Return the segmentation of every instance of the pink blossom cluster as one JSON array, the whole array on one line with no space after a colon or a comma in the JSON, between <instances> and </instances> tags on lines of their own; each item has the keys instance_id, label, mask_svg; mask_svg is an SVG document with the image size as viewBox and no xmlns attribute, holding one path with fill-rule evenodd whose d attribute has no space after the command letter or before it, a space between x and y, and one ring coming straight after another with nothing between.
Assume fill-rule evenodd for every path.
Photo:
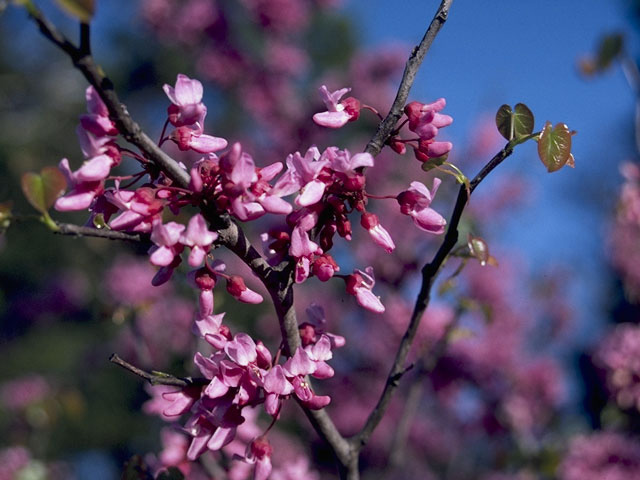
<instances>
[{"instance_id":1,"label":"pink blossom cluster","mask_svg":"<svg viewBox=\"0 0 640 480\"><path fill-rule=\"evenodd\" d=\"M619 405L623 408L635 408L640 409L640 326L628 323L619 325L609 334L599 346L595 357L596 363L603 367L606 372L607 385Z\"/></svg>"},{"instance_id":2,"label":"pink blossom cluster","mask_svg":"<svg viewBox=\"0 0 640 480\"><path fill-rule=\"evenodd\" d=\"M558 470L560 480L629 480L640 478L640 443L637 439L627 437L621 433L603 431L589 435L581 435L572 439L567 452Z\"/></svg>"},{"instance_id":3,"label":"pink blossom cluster","mask_svg":"<svg viewBox=\"0 0 640 480\"><path fill-rule=\"evenodd\" d=\"M218 450L232 441L244 420L243 409L264 404L266 413L278 419L283 401L293 397L310 409L321 409L331 401L329 396L314 393L308 378L326 379L335 375L328 363L334 348L344 345L344 338L325 332L323 309L315 304L309 311L309 321L300 326L302 346L292 353L280 348L274 356L264 344L245 333L232 334L230 328L223 323L224 313L214 314L214 288L221 279L226 281L226 292L239 301L251 304L261 303L262 296L248 287L241 276L226 274L226 264L213 256L220 233L210 229L202 212L190 216L186 224L179 220L184 207L207 205L207 215L231 216L242 222L254 221L268 214L283 216L284 224L261 235L267 260L274 266L289 260L295 267L295 282L302 283L313 276L324 282L336 277L344 280L347 293L354 296L361 307L379 314L386 310L380 298L373 293L375 282L373 268L355 269L351 275L341 275L338 263L329 252L337 237L352 240L351 214L360 214L360 224L374 242L390 254L397 246L369 205L371 198L398 202L402 214L409 216L420 230L438 234L444 233L445 219L430 207L441 180L435 178L432 190L415 181L399 194L379 197L366 192L367 174L374 166L374 157L368 153L352 154L333 145L321 151L313 145L304 155L296 152L286 158L286 169L281 161L260 168L238 141L227 148L228 140L206 134L204 128L207 109L203 102L203 87L199 81L180 74L174 86L163 86L170 103L159 147L171 140L182 151L200 154L201 158L184 169L190 179L188 188L179 188L143 156L117 146L114 136L118 133L110 119L105 105L93 89L88 89L89 114L81 119L81 141L86 138L106 148L94 151L69 184L71 191L58 202L67 210L91 210L91 220L114 230L148 233L153 245L149 251L150 263L158 268L150 283L157 286L166 283L182 263L183 254L188 254L187 264L194 270L187 277L199 292L198 310L193 330L215 353L209 354L195 353L194 362L208 383L205 387L194 385L162 395L167 404L161 410L166 417L191 413L183 428L192 439L185 455L193 461L206 450ZM356 98L340 99L349 89L330 92L324 85L321 90L328 110L313 117L317 123L336 128L358 118L360 105ZM255 466L256 475L265 479L271 469L271 447L264 434L250 442L242 459ZM137 160L143 170L126 177L108 177L122 154ZM156 323L141 320L166 317L158 313L140 316L137 326L154 325L143 335L151 341L158 336L153 333ZM445 116L427 113L418 122L424 130L429 122L445 127ZM86 171L100 171L99 176L87 178ZM69 170L65 159L60 168ZM176 219L165 221L170 212ZM285 198L296 194L291 202Z\"/></svg>"}]
</instances>

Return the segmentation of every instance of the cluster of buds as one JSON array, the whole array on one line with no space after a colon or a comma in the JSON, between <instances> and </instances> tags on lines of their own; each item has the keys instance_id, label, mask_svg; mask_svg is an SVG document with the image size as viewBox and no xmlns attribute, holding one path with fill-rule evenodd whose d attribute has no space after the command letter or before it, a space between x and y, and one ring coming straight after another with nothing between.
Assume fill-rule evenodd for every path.
<instances>
[{"instance_id":1,"label":"cluster of buds","mask_svg":"<svg viewBox=\"0 0 640 480\"><path fill-rule=\"evenodd\" d=\"M160 268L151 283L158 286L168 280L182 261L182 254L188 251L189 278L200 293L193 331L213 348L213 354L195 353L194 362L208 383L204 386L191 385L176 392L165 393L163 413L167 416L191 415L183 429L192 439L186 456L193 461L206 450L218 450L233 440L238 426L244 422L243 408L263 405L266 413L277 419L284 400L293 397L310 409L321 409L331 401L328 396L316 395L309 382L309 376L321 379L333 377L334 371L327 363L332 357L332 350L345 344L345 338L326 332L323 308L313 304L308 310L309 320L299 326L302 346L291 352L280 350L273 356L264 344L245 333L234 334L223 322L225 313L214 314L214 287L221 278L227 281L227 292L239 301L253 304L262 302L262 296L247 287L242 277L227 274L223 262L209 260L220 233L209 230L205 217L199 213L191 217L186 225L175 221L164 222L163 213L179 214L185 206L207 204L209 213L232 216L241 221L253 221L268 213L285 216L285 225L261 235L269 262L274 265L286 260L295 263L295 282L300 283L313 276L324 282L336 276L345 280L346 290L365 309L379 314L386 310L379 297L372 292L375 282L372 266L348 275L338 275L340 267L330 253L337 235L349 242L353 233L349 215L358 212L361 225L376 244L389 254L396 245L376 214L367 209L370 198L397 199L401 213L410 216L420 229L436 234L443 233L446 222L430 205L441 181L435 178L431 191L418 181L396 196L377 197L366 192L366 169L374 166L374 157L368 153L352 154L333 145L321 151L313 145L303 155L297 151L286 158L286 170L280 161L260 169L238 142L221 155L216 154L228 146L227 140L203 133L206 110L201 82L179 74L175 86L163 86L170 101L165 127L175 127L167 136L163 130L159 146L170 140L182 151L198 152L202 157L185 170L189 172L189 188L179 188L140 154L119 148L114 140L119 131L109 117L108 110L93 88L87 90L88 114L82 116L78 134L86 161L73 173L66 158L59 163L67 178L70 191L56 202L57 210L90 210L92 223L100 222L115 230L151 233L150 263ZM416 156L442 156L450 150L451 143L433 141L438 129L451 123L451 117L438 113L444 106L443 99L429 105L410 103L406 108L410 129L421 137ZM331 92L323 85L320 91L328 110L314 115L315 123L336 129L358 119L361 106L357 98L340 99L350 90L346 88ZM265 477L271 469L269 444L264 436L253 439L243 460L256 464L256 475ZM104 184L124 153L140 162L144 170L128 177L129 185L123 187L124 177L115 177L113 186L106 188ZM146 174L149 182L132 189ZM297 194L291 203L283 198Z\"/></svg>"}]
</instances>

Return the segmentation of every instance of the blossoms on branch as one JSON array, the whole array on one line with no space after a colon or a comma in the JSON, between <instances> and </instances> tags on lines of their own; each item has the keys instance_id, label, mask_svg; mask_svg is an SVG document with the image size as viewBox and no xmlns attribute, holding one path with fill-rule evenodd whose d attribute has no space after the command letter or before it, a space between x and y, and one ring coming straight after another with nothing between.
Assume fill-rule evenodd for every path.
<instances>
[{"instance_id":1,"label":"blossoms on branch","mask_svg":"<svg viewBox=\"0 0 640 480\"><path fill-rule=\"evenodd\" d=\"M375 284L373 269L370 265L364 271L356 269L353 274L345 277L346 287L347 293L355 296L359 305L366 309L375 313L382 313L386 310L379 298L373 294L372 290Z\"/></svg>"},{"instance_id":2,"label":"blossoms on branch","mask_svg":"<svg viewBox=\"0 0 640 480\"><path fill-rule=\"evenodd\" d=\"M445 98L441 98L430 104L423 104L415 101L410 103L405 106L404 111L408 118L409 124L409 130L417 134L420 140L416 149L414 146L414 152L417 159L425 163L429 159L445 156L452 148L451 142L441 142L433 140L437 134L439 129L450 125L453 121L452 117L438 113L445 107L446 103Z\"/></svg>"}]
</instances>

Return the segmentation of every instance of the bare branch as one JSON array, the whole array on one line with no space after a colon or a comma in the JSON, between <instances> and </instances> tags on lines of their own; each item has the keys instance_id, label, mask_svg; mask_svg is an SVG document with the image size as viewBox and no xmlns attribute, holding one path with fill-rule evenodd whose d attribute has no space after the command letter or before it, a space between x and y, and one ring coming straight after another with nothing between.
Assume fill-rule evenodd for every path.
<instances>
[{"instance_id":1,"label":"bare branch","mask_svg":"<svg viewBox=\"0 0 640 480\"><path fill-rule=\"evenodd\" d=\"M406 63L402 79L397 92L395 99L389 112L382 122L379 125L375 134L366 147L365 151L375 156L380 152L400 118L416 76L418 71L425 56L439 31L447 20L449 11L453 0L442 0L440 5L423 38L419 45L414 48Z\"/></svg>"},{"instance_id":2,"label":"bare branch","mask_svg":"<svg viewBox=\"0 0 640 480\"><path fill-rule=\"evenodd\" d=\"M120 240L139 243L148 240L148 235L128 233L114 230L104 229L100 229L84 226L80 226L73 224L55 222L58 228L54 233L62 235L67 235L81 237L95 237L113 240Z\"/></svg>"},{"instance_id":3,"label":"bare branch","mask_svg":"<svg viewBox=\"0 0 640 480\"><path fill-rule=\"evenodd\" d=\"M202 386L207 385L210 381L205 378L177 377L161 372L147 372L127 362L114 353L110 356L109 361L125 369L146 380L152 385L164 385L180 387L182 388L192 386Z\"/></svg>"},{"instance_id":4,"label":"bare branch","mask_svg":"<svg viewBox=\"0 0 640 480\"><path fill-rule=\"evenodd\" d=\"M401 378L406 371L404 365L414 339L422 317L426 310L430 300L431 289L436 278L451 251L458 241L458 227L462 214L471 194L484 178L503 161L512 154L515 142L509 142L499 153L494 156L472 180L468 190L465 185L461 185L448 228L442 243L431 262L425 265L422 270L422 284L414 306L409 325L401 341L382 393L377 404L369 416L361 432L352 438L355 448L361 449L368 441L371 435L385 414L392 397L398 386Z\"/></svg>"}]
</instances>

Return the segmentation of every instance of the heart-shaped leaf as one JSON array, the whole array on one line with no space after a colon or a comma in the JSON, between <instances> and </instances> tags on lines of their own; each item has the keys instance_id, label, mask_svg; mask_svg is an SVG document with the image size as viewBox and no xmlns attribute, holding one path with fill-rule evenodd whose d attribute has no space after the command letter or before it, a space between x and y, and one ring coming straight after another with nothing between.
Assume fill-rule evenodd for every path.
<instances>
[{"instance_id":1,"label":"heart-shaped leaf","mask_svg":"<svg viewBox=\"0 0 640 480\"><path fill-rule=\"evenodd\" d=\"M60 195L65 191L66 185L66 181L62 173L56 167L44 167L39 174L28 172L23 175L21 181L21 186L24 194L28 201L34 208L42 213L46 213Z\"/></svg>"},{"instance_id":2,"label":"heart-shaped leaf","mask_svg":"<svg viewBox=\"0 0 640 480\"><path fill-rule=\"evenodd\" d=\"M68 13L83 23L89 23L93 16L95 11L95 4L94 0L56 0L60 7Z\"/></svg>"},{"instance_id":3,"label":"heart-shaped leaf","mask_svg":"<svg viewBox=\"0 0 640 480\"><path fill-rule=\"evenodd\" d=\"M515 104L514 123L514 131L515 137L522 137L528 135L532 133L534 128L534 116L530 109L526 105L522 103Z\"/></svg>"},{"instance_id":4,"label":"heart-shaped leaf","mask_svg":"<svg viewBox=\"0 0 640 480\"><path fill-rule=\"evenodd\" d=\"M512 124L513 112L510 106L504 103L499 109L496 114L496 125L501 135L507 140L512 140Z\"/></svg>"},{"instance_id":5,"label":"heart-shaped leaf","mask_svg":"<svg viewBox=\"0 0 640 480\"><path fill-rule=\"evenodd\" d=\"M566 124L558 124L552 128L551 123L547 122L543 129L538 142L538 153L541 160L550 173L558 170L568 163L571 156L571 132Z\"/></svg>"},{"instance_id":6,"label":"heart-shaped leaf","mask_svg":"<svg viewBox=\"0 0 640 480\"><path fill-rule=\"evenodd\" d=\"M505 139L510 140L528 135L533 132L534 124L534 116L530 109L523 103L517 103L514 110L508 105L502 105L496 113L496 125L498 130Z\"/></svg>"}]
</instances>

